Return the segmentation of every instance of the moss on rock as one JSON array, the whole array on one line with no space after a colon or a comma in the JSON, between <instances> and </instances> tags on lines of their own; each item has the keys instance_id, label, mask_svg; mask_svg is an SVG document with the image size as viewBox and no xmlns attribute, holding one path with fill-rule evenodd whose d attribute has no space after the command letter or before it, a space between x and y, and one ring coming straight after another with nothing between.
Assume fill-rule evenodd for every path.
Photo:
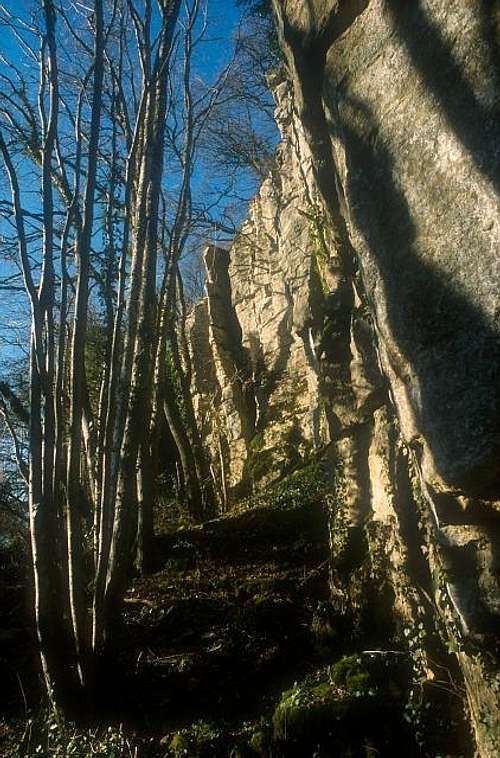
<instances>
[{"instance_id":1,"label":"moss on rock","mask_svg":"<svg viewBox=\"0 0 500 758\"><path fill-rule=\"evenodd\" d=\"M382 751L387 745L395 746L401 733L401 744L411 744L412 738L404 721L403 713L406 690L403 684L403 670L397 656L381 651L373 654L362 653L345 656L329 667L323 669L295 684L293 688L284 692L275 710L272 721L274 741L287 756L304 755L319 746L323 749L336 751L339 755L350 755L350 751L370 744Z\"/></svg>"}]
</instances>

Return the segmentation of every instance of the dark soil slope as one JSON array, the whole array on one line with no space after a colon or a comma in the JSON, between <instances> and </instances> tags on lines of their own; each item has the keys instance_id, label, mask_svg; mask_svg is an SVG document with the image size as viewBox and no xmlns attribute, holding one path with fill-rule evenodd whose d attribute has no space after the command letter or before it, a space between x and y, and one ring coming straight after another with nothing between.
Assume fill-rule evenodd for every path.
<instances>
[{"instance_id":1,"label":"dark soil slope","mask_svg":"<svg viewBox=\"0 0 500 758\"><path fill-rule=\"evenodd\" d=\"M316 608L328 598L328 554L327 521L321 498L296 502L292 500L266 504L190 529L182 529L160 539L160 554L166 561L155 575L135 582L126 599L126 636L136 693L127 710L135 725L163 737L163 744L187 743L207 755L226 755L239 737L250 737L262 718L269 721L279 693L316 666L320 653L311 627Z\"/></svg>"}]
</instances>

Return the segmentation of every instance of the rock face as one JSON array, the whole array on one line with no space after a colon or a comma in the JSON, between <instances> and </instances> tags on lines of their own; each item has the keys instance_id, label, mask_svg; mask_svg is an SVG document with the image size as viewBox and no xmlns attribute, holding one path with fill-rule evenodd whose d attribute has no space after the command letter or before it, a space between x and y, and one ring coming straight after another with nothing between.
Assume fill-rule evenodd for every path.
<instances>
[{"instance_id":1,"label":"rock face","mask_svg":"<svg viewBox=\"0 0 500 758\"><path fill-rule=\"evenodd\" d=\"M263 184L251 207L249 216L230 251L212 246L205 251L207 278L207 299L196 306L188 324L195 368L195 401L199 408L198 417L204 426L203 434L212 452L213 464L221 478L221 459L228 495L236 497L255 485L280 476L286 469L296 465L314 448L330 440L326 412L322 409L319 387L319 364L314 341L325 318L325 281L328 252L316 229L319 199L312 172L312 162L299 125L292 113L289 83L278 80L275 84L277 107L276 116L284 138L278 149L273 172Z\"/></svg>"},{"instance_id":2,"label":"rock face","mask_svg":"<svg viewBox=\"0 0 500 758\"><path fill-rule=\"evenodd\" d=\"M199 304L191 324L193 346L204 329L203 349L212 383L209 394L198 382L200 415L226 497L281 473L314 447L327 446L334 454L338 485L332 503L332 603L344 609L351 604L354 623L363 595L385 591L380 603L398 631L423 629L411 646L422 686L436 678L434 639L451 652L463 680L479 755L493 757L500 753L498 630L500 626L499 547L500 474L500 112L500 15L496 4L482 0L451 4L445 0L356 0L274 0L278 26L291 84L277 85L278 119L283 137L274 170L254 202L248 220L231 251L208 250L208 303ZM377 575L376 587L365 578Z\"/></svg>"}]
</instances>

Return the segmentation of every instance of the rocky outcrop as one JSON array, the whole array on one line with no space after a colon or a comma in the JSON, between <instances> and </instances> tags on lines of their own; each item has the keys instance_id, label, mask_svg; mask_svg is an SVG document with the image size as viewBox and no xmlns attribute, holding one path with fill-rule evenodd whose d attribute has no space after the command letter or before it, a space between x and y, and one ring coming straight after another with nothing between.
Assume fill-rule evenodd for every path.
<instances>
[{"instance_id":1,"label":"rocky outcrop","mask_svg":"<svg viewBox=\"0 0 500 758\"><path fill-rule=\"evenodd\" d=\"M262 186L251 206L249 215L230 251L210 245L205 252L207 298L196 306L188 322L195 370L195 399L218 479L224 469L228 495L234 499L254 486L278 477L298 463L313 449L330 441L329 424L320 389L320 346L318 342L328 310L326 281L332 277L323 231L320 227L318 198L312 174L311 159L300 128L292 114L289 83L276 77L274 84L277 106L277 121L284 137L278 149L272 173Z\"/></svg>"},{"instance_id":2,"label":"rocky outcrop","mask_svg":"<svg viewBox=\"0 0 500 758\"><path fill-rule=\"evenodd\" d=\"M500 471L500 223L499 16L495 4L479 0L451 4L443 0L357 0L275 0L278 28L291 84L275 82L282 139L275 167L252 206L248 219L230 252L208 251L208 304L199 304L191 327L193 334L203 322L213 385L211 411L220 420L205 422L214 470L229 495L279 475L315 448L326 448L337 482L331 500L332 608L355 628L369 623L381 648L390 639L405 640L414 666L415 692L430 692L444 669L462 679L479 755L493 758L500 748L498 629L500 625L499 549ZM207 393L198 382L198 406L207 408ZM226 299L226 316L216 317L218 296Z\"/></svg>"},{"instance_id":3,"label":"rocky outcrop","mask_svg":"<svg viewBox=\"0 0 500 758\"><path fill-rule=\"evenodd\" d=\"M499 403L500 331L498 297L500 278L498 67L498 8L481 0L451 5L443 0L422 0L412 3L384 0L349 3L288 1L275 3L282 42L293 83L294 107L313 157L314 174L327 224L335 230L345 278L352 278L364 315L352 300L350 369L354 396L358 367L368 365L355 336L356 324L369 322L378 358L381 385L387 384L386 410L357 416L366 436L347 424L339 448L340 458L349 461L350 508L364 524L394 520L390 533L402 537L398 554L414 552L419 532L437 613L462 668L480 755L496 755L500 744L498 659L490 656L499 625L498 544L500 409ZM420 520L420 532L408 529L415 512ZM402 582L393 577L396 599ZM390 547L388 566L397 563ZM359 396L353 406L360 410Z\"/></svg>"}]
</instances>

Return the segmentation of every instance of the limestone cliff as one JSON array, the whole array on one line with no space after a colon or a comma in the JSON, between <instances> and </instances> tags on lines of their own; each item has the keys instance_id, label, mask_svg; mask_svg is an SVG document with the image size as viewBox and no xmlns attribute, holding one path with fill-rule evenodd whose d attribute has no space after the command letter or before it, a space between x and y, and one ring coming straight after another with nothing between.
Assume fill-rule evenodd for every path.
<instances>
[{"instance_id":1,"label":"limestone cliff","mask_svg":"<svg viewBox=\"0 0 500 758\"><path fill-rule=\"evenodd\" d=\"M456 664L463 679L479 756L496 756L500 751L498 630L500 626L499 549L500 473L500 227L499 12L495 3L478 0L450 4L447 0L358 0L275 0L276 15L290 83L277 83L278 119L283 137L272 174L264 184L231 251L208 250L208 301L198 305L190 325L197 380L199 413L225 498L281 473L317 446L328 449L337 472L331 515L332 605L356 626L363 614L376 626L381 644L392 635L408 638L417 681L422 689L439 678L438 666Z\"/></svg>"},{"instance_id":2,"label":"limestone cliff","mask_svg":"<svg viewBox=\"0 0 500 758\"><path fill-rule=\"evenodd\" d=\"M277 152L273 170L251 205L249 215L230 251L210 246L205 252L207 298L196 306L188 322L195 372L195 400L205 436L220 479L221 455L229 495L235 497L254 486L280 476L286 468L298 464L312 449L329 441L328 413L323 404L319 386L319 359L317 338L321 335L328 305L327 280L331 278L324 230L319 227L319 199L312 173L312 162L300 127L292 113L289 83L276 79L274 85L277 104L276 117L284 138Z\"/></svg>"}]
</instances>

